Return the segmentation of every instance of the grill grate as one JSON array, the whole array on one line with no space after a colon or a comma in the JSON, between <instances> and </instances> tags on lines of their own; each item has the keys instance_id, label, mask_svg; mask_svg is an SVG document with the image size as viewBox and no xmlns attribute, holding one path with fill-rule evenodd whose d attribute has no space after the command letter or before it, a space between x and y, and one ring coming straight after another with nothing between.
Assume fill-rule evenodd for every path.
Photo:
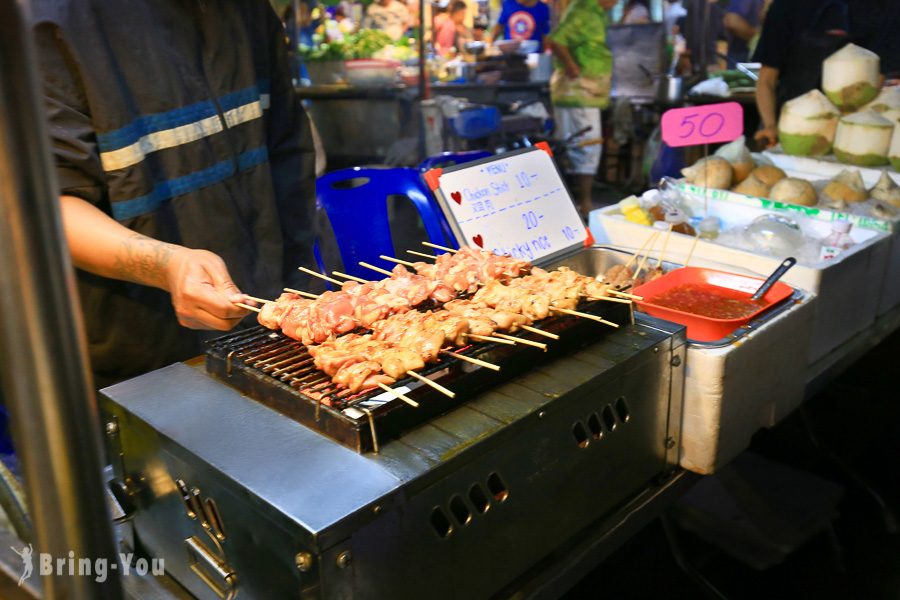
<instances>
[{"instance_id":1,"label":"grill grate","mask_svg":"<svg viewBox=\"0 0 900 600\"><path fill-rule=\"evenodd\" d=\"M464 355L501 365L500 373L445 355L439 363L428 365L418 373L453 390L457 397L452 400L412 377L398 381L392 387L420 403L420 408L410 407L387 392L377 389L355 394L334 384L327 375L315 368L312 357L301 343L259 326L227 335L207 342L206 357L207 370L262 403L361 452L377 449L378 439L393 436L453 407L479 391L529 369L535 364L576 348L609 330L608 326L584 319L568 316L548 318L534 325L561 337L556 342L531 334L519 333L519 337L548 343L547 353L526 345L510 346L492 343L476 343L454 351ZM627 324L631 316L629 306L595 300L578 309L620 324Z\"/></svg>"}]
</instances>

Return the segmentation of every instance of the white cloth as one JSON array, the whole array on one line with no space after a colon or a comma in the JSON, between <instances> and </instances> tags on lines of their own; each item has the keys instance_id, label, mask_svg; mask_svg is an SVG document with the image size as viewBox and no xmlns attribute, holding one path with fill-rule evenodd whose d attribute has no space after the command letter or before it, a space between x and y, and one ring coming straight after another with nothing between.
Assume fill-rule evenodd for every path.
<instances>
[{"instance_id":1,"label":"white cloth","mask_svg":"<svg viewBox=\"0 0 900 600\"><path fill-rule=\"evenodd\" d=\"M589 131L571 140L567 148L567 155L569 159L568 173L578 175L595 175L600 162L602 144L596 143L580 147L577 142L582 142L596 140L602 137L601 118L601 112L599 108L593 107L554 107L554 114L557 139L563 140L588 126L592 127Z\"/></svg>"}]
</instances>

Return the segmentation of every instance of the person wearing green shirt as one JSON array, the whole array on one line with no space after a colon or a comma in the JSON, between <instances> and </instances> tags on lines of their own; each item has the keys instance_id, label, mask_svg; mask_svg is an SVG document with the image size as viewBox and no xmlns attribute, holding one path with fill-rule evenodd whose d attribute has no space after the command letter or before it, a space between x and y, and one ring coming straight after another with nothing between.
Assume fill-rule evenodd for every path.
<instances>
[{"instance_id":1,"label":"person wearing green shirt","mask_svg":"<svg viewBox=\"0 0 900 600\"><path fill-rule=\"evenodd\" d=\"M551 81L551 99L553 103L557 137L563 139L589 126L590 130L573 140L574 142L600 139L602 134L600 111L609 105L613 64L612 53L606 43L608 19L607 11L617 4L617 0L572 0L557 26L548 36L548 43L555 57L555 68ZM600 162L601 144L595 143L583 146L575 145L568 150L569 162L569 174L576 177L579 210L585 219L592 208L591 192L594 177Z\"/></svg>"}]
</instances>

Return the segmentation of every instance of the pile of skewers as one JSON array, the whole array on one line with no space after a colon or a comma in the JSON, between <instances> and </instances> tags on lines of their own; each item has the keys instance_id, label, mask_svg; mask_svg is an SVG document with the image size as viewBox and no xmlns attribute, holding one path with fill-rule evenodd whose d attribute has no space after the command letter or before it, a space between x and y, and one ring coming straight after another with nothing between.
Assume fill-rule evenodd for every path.
<instances>
[{"instance_id":1,"label":"pile of skewers","mask_svg":"<svg viewBox=\"0 0 900 600\"><path fill-rule=\"evenodd\" d=\"M404 261L386 256L380 258L398 263L391 272L365 263L359 263L387 277L376 281L367 281L337 272L333 274L349 281L340 281L307 269L301 270L340 285L340 290L316 295L288 288L276 301L251 298L264 304L261 309L243 305L258 312L258 322L304 344L319 371L352 394L379 388L410 404L417 404L389 386L404 377L413 377L453 398L454 393L417 372L449 355L497 371L499 366L452 351L475 342L528 345L546 350L547 344L510 335L523 330L555 340L558 336L531 325L556 313L590 319L615 328L619 326L598 316L574 310L581 300L599 300L630 304L633 296L621 290L635 283L629 265L612 267L602 279L584 276L564 267L549 272L522 261L469 248L458 250L443 248L448 253L434 257L434 263Z\"/></svg>"}]
</instances>

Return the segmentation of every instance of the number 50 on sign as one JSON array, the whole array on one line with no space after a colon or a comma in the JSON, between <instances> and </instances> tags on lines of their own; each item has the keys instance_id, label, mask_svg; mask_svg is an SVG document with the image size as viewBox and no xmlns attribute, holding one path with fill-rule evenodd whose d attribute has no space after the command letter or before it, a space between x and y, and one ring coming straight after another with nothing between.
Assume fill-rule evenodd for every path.
<instances>
[{"instance_id":1,"label":"number 50 on sign","mask_svg":"<svg viewBox=\"0 0 900 600\"><path fill-rule=\"evenodd\" d=\"M728 142L735 140L743 133L743 110L740 104L732 102L667 110L663 115L661 123L663 141L671 147L675 147Z\"/></svg>"}]
</instances>

